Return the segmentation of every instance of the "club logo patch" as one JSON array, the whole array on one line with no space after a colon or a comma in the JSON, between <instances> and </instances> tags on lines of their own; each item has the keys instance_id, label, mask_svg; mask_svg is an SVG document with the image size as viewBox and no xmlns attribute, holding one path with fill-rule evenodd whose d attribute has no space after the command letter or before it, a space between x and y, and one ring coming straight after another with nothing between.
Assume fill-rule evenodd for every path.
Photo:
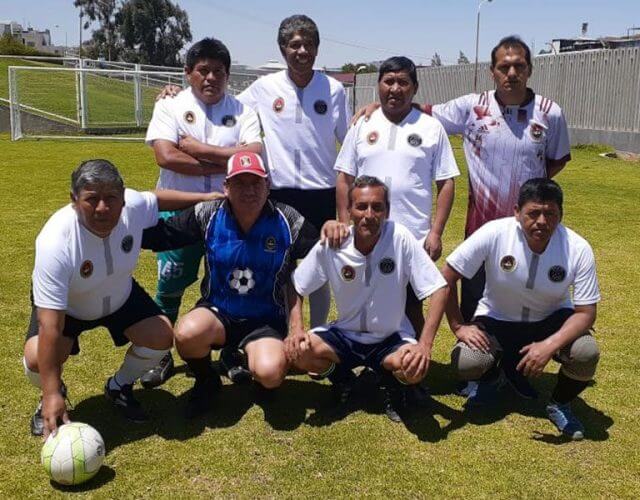
<instances>
[{"instance_id":1,"label":"club logo patch","mask_svg":"<svg viewBox=\"0 0 640 500\"><path fill-rule=\"evenodd\" d=\"M192 111L188 111L184 113L184 119L187 123L191 124L195 123L196 117L195 119L195 115Z\"/></svg>"},{"instance_id":2,"label":"club logo patch","mask_svg":"<svg viewBox=\"0 0 640 500\"><path fill-rule=\"evenodd\" d=\"M128 253L131 251L133 244L133 236L131 235L126 235L123 239L121 243L121 248L124 253Z\"/></svg>"},{"instance_id":3,"label":"club logo patch","mask_svg":"<svg viewBox=\"0 0 640 500\"><path fill-rule=\"evenodd\" d=\"M393 259L389 257L385 257L380 261L379 266L380 272L385 275L390 274L395 270L395 263Z\"/></svg>"},{"instance_id":4,"label":"club logo patch","mask_svg":"<svg viewBox=\"0 0 640 500\"><path fill-rule=\"evenodd\" d=\"M414 147L419 147L422 143L422 138L417 134L412 134L408 136L407 140L408 144Z\"/></svg>"},{"instance_id":5,"label":"club logo patch","mask_svg":"<svg viewBox=\"0 0 640 500\"><path fill-rule=\"evenodd\" d=\"M264 248L266 252L271 252L271 253L276 251L276 246L277 246L276 242L276 238L273 236L268 236L265 241L265 243Z\"/></svg>"},{"instance_id":6,"label":"club logo patch","mask_svg":"<svg viewBox=\"0 0 640 500\"><path fill-rule=\"evenodd\" d=\"M342 279L346 282L350 282L354 280L355 279L356 273L353 267L348 265L346 265L342 267L341 271L341 275Z\"/></svg>"},{"instance_id":7,"label":"club logo patch","mask_svg":"<svg viewBox=\"0 0 640 500\"><path fill-rule=\"evenodd\" d=\"M93 272L94 269L93 264L91 260L85 260L82 264L80 268L80 274L82 278L87 278L91 276Z\"/></svg>"},{"instance_id":8,"label":"club logo patch","mask_svg":"<svg viewBox=\"0 0 640 500\"><path fill-rule=\"evenodd\" d=\"M277 97L273 103L273 109L276 113L280 113L284 108L285 104L284 99L280 97Z\"/></svg>"},{"instance_id":9,"label":"club logo patch","mask_svg":"<svg viewBox=\"0 0 640 500\"><path fill-rule=\"evenodd\" d=\"M558 283L563 281L566 276L566 270L562 266L557 265L550 267L548 274L550 281Z\"/></svg>"},{"instance_id":10,"label":"club logo patch","mask_svg":"<svg viewBox=\"0 0 640 500\"><path fill-rule=\"evenodd\" d=\"M505 255L500 261L500 267L503 271L508 272L512 272L516 269L517 265L517 263L515 257L511 255Z\"/></svg>"},{"instance_id":11,"label":"club logo patch","mask_svg":"<svg viewBox=\"0 0 640 500\"><path fill-rule=\"evenodd\" d=\"M252 166L252 160L250 156L246 155L245 156L241 156L239 160L240 162L241 167L246 168L248 168Z\"/></svg>"},{"instance_id":12,"label":"club logo patch","mask_svg":"<svg viewBox=\"0 0 640 500\"><path fill-rule=\"evenodd\" d=\"M232 115L225 115L222 119L221 121L223 126L228 127L230 128L235 126L237 122L236 123L236 118Z\"/></svg>"},{"instance_id":13,"label":"club logo patch","mask_svg":"<svg viewBox=\"0 0 640 500\"><path fill-rule=\"evenodd\" d=\"M326 114L328 108L327 103L323 100L316 100L314 104L314 108L315 112L321 115L322 115Z\"/></svg>"},{"instance_id":14,"label":"club logo patch","mask_svg":"<svg viewBox=\"0 0 640 500\"><path fill-rule=\"evenodd\" d=\"M377 131L373 131L368 134L367 139L368 144L371 145L375 144L378 141L379 135Z\"/></svg>"},{"instance_id":15,"label":"club logo patch","mask_svg":"<svg viewBox=\"0 0 640 500\"><path fill-rule=\"evenodd\" d=\"M545 129L541 124L531 121L530 124L530 135L533 141L537 142L541 141L544 135L544 131Z\"/></svg>"}]
</instances>

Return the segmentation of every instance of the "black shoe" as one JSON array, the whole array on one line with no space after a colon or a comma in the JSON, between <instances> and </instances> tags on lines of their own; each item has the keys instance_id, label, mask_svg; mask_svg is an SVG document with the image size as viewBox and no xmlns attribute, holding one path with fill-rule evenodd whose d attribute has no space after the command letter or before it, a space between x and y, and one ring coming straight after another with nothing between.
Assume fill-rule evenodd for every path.
<instances>
[{"instance_id":1,"label":"black shoe","mask_svg":"<svg viewBox=\"0 0 640 500\"><path fill-rule=\"evenodd\" d=\"M30 420L30 428L32 436L42 436L44 433L44 421L42 415L42 397L41 397L36 409ZM63 382L60 389L61 394L71 408L70 402L67 397L67 390L66 386Z\"/></svg>"},{"instance_id":2,"label":"black shoe","mask_svg":"<svg viewBox=\"0 0 640 500\"><path fill-rule=\"evenodd\" d=\"M168 352L160 361L157 366L156 366L142 375L140 381L143 387L148 389L160 386L175 374L174 361L171 352Z\"/></svg>"},{"instance_id":3,"label":"black shoe","mask_svg":"<svg viewBox=\"0 0 640 500\"><path fill-rule=\"evenodd\" d=\"M221 389L221 382L218 375L216 374L210 378L203 380L196 380L191 392L186 406L185 413L186 418L191 419L210 411L214 405L214 395Z\"/></svg>"},{"instance_id":4,"label":"black shoe","mask_svg":"<svg viewBox=\"0 0 640 500\"><path fill-rule=\"evenodd\" d=\"M350 401L354 392L355 386L356 378L351 370L345 370L341 374L339 378L334 377L333 374L328 377L332 382L331 388L334 401L337 406L346 406ZM336 367L336 370L340 369L342 367Z\"/></svg>"},{"instance_id":5,"label":"black shoe","mask_svg":"<svg viewBox=\"0 0 640 500\"><path fill-rule=\"evenodd\" d=\"M252 379L251 372L243 366L244 358L242 354L236 349L228 347L224 347L220 352L220 361L223 373L235 384L248 384Z\"/></svg>"},{"instance_id":6,"label":"black shoe","mask_svg":"<svg viewBox=\"0 0 640 500\"><path fill-rule=\"evenodd\" d=\"M119 389L110 389L109 385L113 377L110 377L105 384L104 392L106 399L110 401L122 414L127 419L135 423L142 423L147 422L150 418L133 395L133 384L119 386Z\"/></svg>"},{"instance_id":7,"label":"black shoe","mask_svg":"<svg viewBox=\"0 0 640 500\"><path fill-rule=\"evenodd\" d=\"M396 384L391 384L382 387L384 398L383 402L385 415L393 422L402 422L402 414L407 406L407 392L405 387L398 383Z\"/></svg>"}]
</instances>

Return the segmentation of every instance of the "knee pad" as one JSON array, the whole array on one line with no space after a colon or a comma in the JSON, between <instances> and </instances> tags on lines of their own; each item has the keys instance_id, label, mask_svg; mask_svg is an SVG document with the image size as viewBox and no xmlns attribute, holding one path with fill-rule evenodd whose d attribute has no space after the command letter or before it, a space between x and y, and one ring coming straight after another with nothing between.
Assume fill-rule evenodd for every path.
<instances>
[{"instance_id":1,"label":"knee pad","mask_svg":"<svg viewBox=\"0 0 640 500\"><path fill-rule=\"evenodd\" d=\"M34 386L41 389L42 388L40 374L29 369L27 365L26 359L24 356L22 359L25 374L30 383Z\"/></svg>"},{"instance_id":2,"label":"knee pad","mask_svg":"<svg viewBox=\"0 0 640 500\"><path fill-rule=\"evenodd\" d=\"M458 377L462 380L476 380L480 378L495 365L498 357L496 349L492 349L490 352L486 353L479 350L472 350L469 346L462 342L457 342L451 353L451 363L457 373Z\"/></svg>"},{"instance_id":3,"label":"knee pad","mask_svg":"<svg viewBox=\"0 0 640 500\"><path fill-rule=\"evenodd\" d=\"M568 377L580 381L588 381L592 379L595 373L600 354L598 346L593 336L588 334L580 337L571 344L562 349L559 354L559 359L562 364L562 371Z\"/></svg>"}]
</instances>

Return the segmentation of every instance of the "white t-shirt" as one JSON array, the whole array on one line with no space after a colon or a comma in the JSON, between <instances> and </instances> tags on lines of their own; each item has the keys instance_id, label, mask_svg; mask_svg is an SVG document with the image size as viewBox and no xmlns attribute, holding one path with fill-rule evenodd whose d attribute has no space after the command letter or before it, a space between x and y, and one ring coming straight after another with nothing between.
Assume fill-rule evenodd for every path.
<instances>
[{"instance_id":1,"label":"white t-shirt","mask_svg":"<svg viewBox=\"0 0 640 500\"><path fill-rule=\"evenodd\" d=\"M518 196L519 189L524 182L532 178L547 177L546 160L568 160L570 156L570 146L567 126L561 108L551 100L532 93L530 101L518 106L503 106L496 99L495 91L488 91L481 94L469 94L431 108L432 115L439 120L449 134L463 134L465 156L468 164L470 187L470 204L467 214L466 235L471 234L487 221L511 215Z\"/></svg>"},{"instance_id":2,"label":"white t-shirt","mask_svg":"<svg viewBox=\"0 0 640 500\"><path fill-rule=\"evenodd\" d=\"M227 94L215 105L205 105L195 96L189 87L173 98L165 98L156 102L145 140L147 144L153 145L154 140L167 140L177 145L181 134L189 135L201 142L210 145L222 147L234 147L242 143L248 144L261 142L260 125L256 113L232 96ZM193 192L201 192L222 191L225 174L221 173L201 176L184 175L165 168L160 168L160 174L157 184L157 189L170 189Z\"/></svg>"},{"instance_id":3,"label":"white t-shirt","mask_svg":"<svg viewBox=\"0 0 640 500\"><path fill-rule=\"evenodd\" d=\"M264 140L273 188L320 189L335 188L335 173L332 168L336 158L336 141L343 142L349 124L350 116L345 90L341 83L317 70L306 88L300 88L289 78L287 70L260 77L239 95L238 99L258 113L265 135Z\"/></svg>"},{"instance_id":4,"label":"white t-shirt","mask_svg":"<svg viewBox=\"0 0 640 500\"><path fill-rule=\"evenodd\" d=\"M431 227L432 191L432 182L452 178L460 174L445 130L437 120L414 109L398 125L387 119L380 108L373 113L368 121L361 119L348 132L335 164L335 170L344 172L355 177L366 175L374 176L385 182L390 191L390 219L400 223L410 230L417 239L424 240Z\"/></svg>"},{"instance_id":5,"label":"white t-shirt","mask_svg":"<svg viewBox=\"0 0 640 500\"><path fill-rule=\"evenodd\" d=\"M296 291L305 297L329 281L338 311L338 320L322 328L336 327L355 341L368 344L380 342L392 334L405 330L406 287L409 281L418 299L423 299L442 287L446 286L446 282L419 243L405 227L388 220L384 226L379 240L371 253L365 256L355 248L353 226L349 237L339 250L317 243L299 265L292 276Z\"/></svg>"},{"instance_id":6,"label":"white t-shirt","mask_svg":"<svg viewBox=\"0 0 640 500\"><path fill-rule=\"evenodd\" d=\"M498 320L517 322L529 322L540 321L561 308L571 308L575 305L588 305L597 303L600 299L594 255L588 242L571 230L560 224L552 236L545 251L539 255L531 251L519 223L514 216L488 222L467 239L446 259L448 264L468 280L485 264L486 282L483 296L475 312L475 316L489 316ZM569 288L574 288L571 297Z\"/></svg>"},{"instance_id":7,"label":"white t-shirt","mask_svg":"<svg viewBox=\"0 0 640 500\"><path fill-rule=\"evenodd\" d=\"M129 297L132 285L132 275L139 256L143 229L156 225L158 220L157 197L152 193L126 189L124 207L118 223L109 236L103 239L90 232L79 222L77 214L71 205L67 205L51 216L36 239L35 267L32 276L34 304L38 307L63 311L74 318L82 320L95 320L117 311Z\"/></svg>"}]
</instances>

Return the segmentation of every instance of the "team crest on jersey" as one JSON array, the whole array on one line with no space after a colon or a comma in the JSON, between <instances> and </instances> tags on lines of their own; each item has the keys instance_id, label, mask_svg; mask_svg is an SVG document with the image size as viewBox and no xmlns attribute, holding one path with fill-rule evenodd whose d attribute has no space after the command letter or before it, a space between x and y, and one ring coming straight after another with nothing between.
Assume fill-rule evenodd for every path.
<instances>
[{"instance_id":1,"label":"team crest on jersey","mask_svg":"<svg viewBox=\"0 0 640 500\"><path fill-rule=\"evenodd\" d=\"M268 236L265 241L264 250L267 252L275 252L277 244L276 239L274 236Z\"/></svg>"},{"instance_id":2,"label":"team crest on jersey","mask_svg":"<svg viewBox=\"0 0 640 500\"><path fill-rule=\"evenodd\" d=\"M187 123L191 124L195 123L196 118L194 113L191 111L186 111L184 114L184 119Z\"/></svg>"},{"instance_id":3,"label":"team crest on jersey","mask_svg":"<svg viewBox=\"0 0 640 500\"><path fill-rule=\"evenodd\" d=\"M285 105L284 99L280 97L279 97L274 100L274 101L272 106L274 111L279 114L283 109Z\"/></svg>"},{"instance_id":4,"label":"team crest on jersey","mask_svg":"<svg viewBox=\"0 0 640 500\"><path fill-rule=\"evenodd\" d=\"M541 125L535 122L531 121L530 124L530 135L533 141L538 142L542 140L544 133L544 127Z\"/></svg>"},{"instance_id":5,"label":"team crest on jersey","mask_svg":"<svg viewBox=\"0 0 640 500\"><path fill-rule=\"evenodd\" d=\"M517 265L517 263L515 257L511 255L505 255L500 261L500 267L503 271L508 272L512 272L516 269Z\"/></svg>"},{"instance_id":6,"label":"team crest on jersey","mask_svg":"<svg viewBox=\"0 0 640 500\"><path fill-rule=\"evenodd\" d=\"M415 134L410 134L407 139L408 144L414 147L419 147L422 143L422 139L420 135L413 133Z\"/></svg>"},{"instance_id":7,"label":"team crest on jersey","mask_svg":"<svg viewBox=\"0 0 640 500\"><path fill-rule=\"evenodd\" d=\"M380 261L379 266L380 272L385 275L390 274L395 270L395 262L392 258L388 257L385 257Z\"/></svg>"},{"instance_id":8,"label":"team crest on jersey","mask_svg":"<svg viewBox=\"0 0 640 500\"><path fill-rule=\"evenodd\" d=\"M85 260L82 264L80 268L80 274L82 278L87 278L91 276L93 272L94 268L93 264L91 260Z\"/></svg>"},{"instance_id":9,"label":"team crest on jersey","mask_svg":"<svg viewBox=\"0 0 640 500\"><path fill-rule=\"evenodd\" d=\"M126 235L123 239L121 243L121 248L124 253L129 253L131 250L133 246L133 236L131 235Z\"/></svg>"},{"instance_id":10,"label":"team crest on jersey","mask_svg":"<svg viewBox=\"0 0 640 500\"><path fill-rule=\"evenodd\" d=\"M316 100L314 104L314 108L315 112L321 115L322 115L326 114L328 108L327 103L323 100Z\"/></svg>"},{"instance_id":11,"label":"team crest on jersey","mask_svg":"<svg viewBox=\"0 0 640 500\"><path fill-rule=\"evenodd\" d=\"M356 274L355 270L352 266L348 265L346 265L342 267L341 271L341 275L342 279L346 282L350 282L354 280L356 276Z\"/></svg>"},{"instance_id":12,"label":"team crest on jersey","mask_svg":"<svg viewBox=\"0 0 640 500\"><path fill-rule=\"evenodd\" d=\"M555 265L550 268L548 272L548 276L551 281L557 283L564 281L566 276L566 272L565 268L559 265Z\"/></svg>"},{"instance_id":13,"label":"team crest on jersey","mask_svg":"<svg viewBox=\"0 0 640 500\"><path fill-rule=\"evenodd\" d=\"M235 126L236 124L236 118L232 115L226 115L222 118L221 122L223 126L228 127L230 128Z\"/></svg>"},{"instance_id":14,"label":"team crest on jersey","mask_svg":"<svg viewBox=\"0 0 640 500\"><path fill-rule=\"evenodd\" d=\"M379 135L377 131L373 131L368 134L367 139L368 144L371 145L375 144L378 141Z\"/></svg>"},{"instance_id":15,"label":"team crest on jersey","mask_svg":"<svg viewBox=\"0 0 640 500\"><path fill-rule=\"evenodd\" d=\"M246 295L255 287L255 283L253 271L248 268L235 268L232 272L229 278L229 284L232 290L236 291L240 295Z\"/></svg>"}]
</instances>

